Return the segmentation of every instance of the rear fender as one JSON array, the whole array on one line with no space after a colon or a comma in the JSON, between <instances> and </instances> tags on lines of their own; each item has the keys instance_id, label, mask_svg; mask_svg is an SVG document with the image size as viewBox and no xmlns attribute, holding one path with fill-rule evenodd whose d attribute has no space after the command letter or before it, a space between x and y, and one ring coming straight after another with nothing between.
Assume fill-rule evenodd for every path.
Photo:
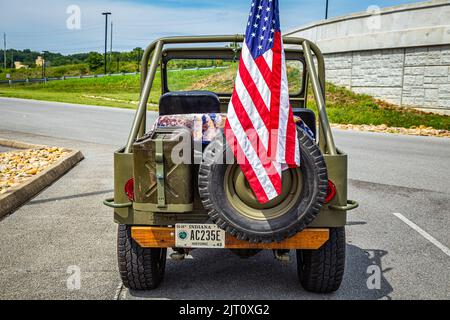
<instances>
[{"instance_id":1,"label":"rear fender","mask_svg":"<svg viewBox=\"0 0 450 320\"><path fill-rule=\"evenodd\" d=\"M348 155L339 150L337 155L323 155L327 166L329 180L333 182L336 187L336 196L329 203L324 205L316 218L308 227L341 227L346 225L347 219L347 211L341 209L336 210L337 207L346 207L348 203L347 192L347 186L348 180L347 176L348 168Z\"/></svg>"},{"instance_id":2,"label":"rear fender","mask_svg":"<svg viewBox=\"0 0 450 320\"><path fill-rule=\"evenodd\" d=\"M125 185L129 179L133 178L133 153L124 153L123 149L114 152L114 203L120 206L126 204L130 202L125 192ZM114 208L114 218L116 223L125 224L132 224L133 220L133 216L134 212L132 207L127 207L123 208Z\"/></svg>"}]
</instances>

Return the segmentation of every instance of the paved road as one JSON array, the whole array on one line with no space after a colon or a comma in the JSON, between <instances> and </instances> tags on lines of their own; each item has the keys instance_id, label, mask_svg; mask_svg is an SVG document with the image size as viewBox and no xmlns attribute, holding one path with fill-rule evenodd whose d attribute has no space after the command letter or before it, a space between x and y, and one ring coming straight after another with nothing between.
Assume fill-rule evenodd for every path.
<instances>
[{"instance_id":1,"label":"paved road","mask_svg":"<svg viewBox=\"0 0 450 320\"><path fill-rule=\"evenodd\" d=\"M15 213L0 222L0 298L33 298L158 299L162 298L229 299L259 298L266 299L342 299L346 298L373 299L446 299L450 298L449 214L450 186L450 140L442 138L415 137L340 131L335 132L336 143L350 155L349 196L360 201L361 207L350 214L347 230L348 253L346 274L342 289L331 295L317 295L304 292L296 281L295 261L283 265L275 261L270 252L263 252L248 260L242 260L227 251L198 250L193 252L193 259L180 263L169 261L166 278L160 289L151 292L137 293L120 288L115 259L115 228L110 210L101 205L101 200L112 192L112 152L124 143L134 113L128 110L7 99L0 99L0 136L29 142L71 147L81 149L87 158L69 173ZM375 264L382 267L380 289L371 290L366 285L368 267ZM82 275L80 290L68 290L66 283L72 266L79 267Z\"/></svg>"}]
</instances>

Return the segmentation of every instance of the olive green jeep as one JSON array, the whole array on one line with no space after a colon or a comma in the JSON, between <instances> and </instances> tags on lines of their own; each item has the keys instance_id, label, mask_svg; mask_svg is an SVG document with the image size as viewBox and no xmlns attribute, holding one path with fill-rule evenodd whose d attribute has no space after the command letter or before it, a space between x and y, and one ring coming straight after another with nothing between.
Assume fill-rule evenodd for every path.
<instances>
[{"instance_id":1,"label":"olive green jeep","mask_svg":"<svg viewBox=\"0 0 450 320\"><path fill-rule=\"evenodd\" d=\"M337 290L342 282L345 264L345 228L348 211L356 208L358 203L347 199L347 155L336 148L326 112L325 99L325 68L323 56L317 46L302 38L284 37L290 87L290 97L296 121L301 154L301 167L283 171L281 195L262 205L255 196L223 137L223 128L234 83L233 78L240 55L239 43L244 39L242 35L162 38L149 45L144 54L141 65L141 92L140 101L126 145L114 154L114 198L105 200L104 204L114 209L115 222L119 224L118 233L118 258L120 274L125 286L135 290L150 290L158 287L163 279L168 248L172 259L181 260L193 249L211 248L229 249L243 258L248 258L262 250L273 250L275 258L284 261L289 259L291 249L296 251L298 275L301 284L308 291L325 293ZM147 106L152 86L158 71L161 76L162 96L159 105L159 116L152 128L147 128ZM197 78L204 73L209 75L194 86L184 86L185 91L179 91L180 86L174 79L184 82ZM318 113L307 108L308 89L311 84ZM215 86L207 87L212 80L216 82ZM197 46L203 42L209 46Z\"/></svg>"}]
</instances>

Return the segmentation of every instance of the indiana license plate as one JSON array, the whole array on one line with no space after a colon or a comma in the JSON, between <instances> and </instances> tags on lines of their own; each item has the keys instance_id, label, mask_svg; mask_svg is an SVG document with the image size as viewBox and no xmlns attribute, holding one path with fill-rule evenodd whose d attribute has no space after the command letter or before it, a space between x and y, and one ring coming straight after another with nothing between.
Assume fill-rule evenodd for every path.
<instances>
[{"instance_id":1,"label":"indiana license plate","mask_svg":"<svg viewBox=\"0 0 450 320\"><path fill-rule=\"evenodd\" d=\"M176 247L181 248L225 248L225 231L221 229L215 224L177 224L175 227Z\"/></svg>"}]
</instances>

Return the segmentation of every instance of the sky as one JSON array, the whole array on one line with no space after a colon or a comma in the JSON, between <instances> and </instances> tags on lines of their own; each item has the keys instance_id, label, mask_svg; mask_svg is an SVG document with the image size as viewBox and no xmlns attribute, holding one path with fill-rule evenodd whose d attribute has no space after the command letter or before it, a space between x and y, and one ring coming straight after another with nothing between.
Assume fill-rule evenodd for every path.
<instances>
[{"instance_id":1,"label":"sky","mask_svg":"<svg viewBox=\"0 0 450 320\"><path fill-rule=\"evenodd\" d=\"M7 33L7 48L59 52L64 54L94 51L103 52L104 46L105 18L100 14L105 11L112 12L113 30L113 50L118 51L130 50L136 47L144 47L158 37L180 35L226 34L244 33L252 0L82 0L0 0L0 34ZM325 0L280 0L281 27L283 31L288 31L306 24L323 19L325 14ZM365 11L370 5L376 5L382 8L401 4L419 2L412 0L329 0L329 17L335 17L351 13ZM0 47L3 48L3 37L0 37Z\"/></svg>"}]
</instances>

